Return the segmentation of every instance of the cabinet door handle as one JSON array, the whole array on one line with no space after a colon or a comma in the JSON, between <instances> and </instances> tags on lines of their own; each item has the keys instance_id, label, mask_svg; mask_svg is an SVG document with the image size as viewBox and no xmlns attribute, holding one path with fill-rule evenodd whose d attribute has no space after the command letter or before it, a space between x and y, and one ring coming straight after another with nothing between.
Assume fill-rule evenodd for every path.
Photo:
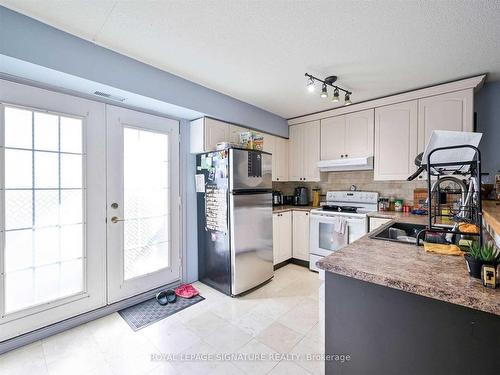
<instances>
[{"instance_id":1,"label":"cabinet door handle","mask_svg":"<svg viewBox=\"0 0 500 375\"><path fill-rule=\"evenodd\" d=\"M345 157L348 157L348 154L345 154Z\"/></svg>"},{"instance_id":2,"label":"cabinet door handle","mask_svg":"<svg viewBox=\"0 0 500 375\"><path fill-rule=\"evenodd\" d=\"M341 158L345 157L343 156L345 155L341 154Z\"/></svg>"}]
</instances>

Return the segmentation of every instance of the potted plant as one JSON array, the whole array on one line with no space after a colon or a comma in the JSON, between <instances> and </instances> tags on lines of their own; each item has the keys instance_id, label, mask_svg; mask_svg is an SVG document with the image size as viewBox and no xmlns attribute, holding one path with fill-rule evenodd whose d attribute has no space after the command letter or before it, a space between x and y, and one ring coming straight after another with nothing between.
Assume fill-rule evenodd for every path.
<instances>
[{"instance_id":1,"label":"potted plant","mask_svg":"<svg viewBox=\"0 0 500 375\"><path fill-rule=\"evenodd\" d=\"M492 265L495 266L498 264L499 258L499 254L496 248L496 247L492 241L491 241L482 246L480 256L483 263L484 264Z\"/></svg>"},{"instance_id":2,"label":"potted plant","mask_svg":"<svg viewBox=\"0 0 500 375\"><path fill-rule=\"evenodd\" d=\"M469 249L464 256L469 274L472 277L480 279L481 277L481 269L482 265L481 256L481 248L477 242L471 242Z\"/></svg>"},{"instance_id":3,"label":"potted plant","mask_svg":"<svg viewBox=\"0 0 500 375\"><path fill-rule=\"evenodd\" d=\"M496 248L493 242L489 242L485 244L481 247L478 242L472 242L469 247L469 251L465 254L465 258L469 274L475 278L481 279L481 268L483 264L487 264L496 265L499 260L499 253Z\"/></svg>"}]
</instances>

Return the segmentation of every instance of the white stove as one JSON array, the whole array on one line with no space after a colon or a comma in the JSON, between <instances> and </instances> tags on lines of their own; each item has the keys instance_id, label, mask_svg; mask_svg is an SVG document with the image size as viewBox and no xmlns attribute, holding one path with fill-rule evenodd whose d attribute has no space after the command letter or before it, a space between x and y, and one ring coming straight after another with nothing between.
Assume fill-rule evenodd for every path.
<instances>
[{"instance_id":1,"label":"white stove","mask_svg":"<svg viewBox=\"0 0 500 375\"><path fill-rule=\"evenodd\" d=\"M360 215L366 215L367 212L377 211L378 199L378 192L348 191L328 191L326 195L326 201L322 203L321 208L312 210L311 212L316 214L321 213L335 215L340 213L344 213Z\"/></svg>"},{"instance_id":2,"label":"white stove","mask_svg":"<svg viewBox=\"0 0 500 375\"><path fill-rule=\"evenodd\" d=\"M366 213L374 211L377 211L378 201L378 193L374 192L352 191L328 191L326 195L326 201L322 204L321 208L311 210L310 221L310 269L316 271L320 271L316 266L316 262L323 257L327 256L358 239L366 234L368 226Z\"/></svg>"}]
</instances>

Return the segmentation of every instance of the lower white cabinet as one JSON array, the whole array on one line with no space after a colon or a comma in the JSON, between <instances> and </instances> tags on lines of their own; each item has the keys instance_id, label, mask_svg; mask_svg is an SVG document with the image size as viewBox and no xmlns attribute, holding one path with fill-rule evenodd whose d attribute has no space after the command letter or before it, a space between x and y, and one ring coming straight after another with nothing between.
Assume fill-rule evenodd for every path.
<instances>
[{"instance_id":1,"label":"lower white cabinet","mask_svg":"<svg viewBox=\"0 0 500 375\"><path fill-rule=\"evenodd\" d=\"M278 264L292 258L292 211L285 211L287 212L273 213L273 255L274 265Z\"/></svg>"},{"instance_id":2,"label":"lower white cabinet","mask_svg":"<svg viewBox=\"0 0 500 375\"><path fill-rule=\"evenodd\" d=\"M309 261L309 212L305 211L293 211L293 232L292 237L293 247L292 245L293 250L292 254L293 258L306 261Z\"/></svg>"},{"instance_id":3,"label":"lower white cabinet","mask_svg":"<svg viewBox=\"0 0 500 375\"><path fill-rule=\"evenodd\" d=\"M370 217L369 220L369 232L371 232L392 220L390 219L382 218Z\"/></svg>"}]
</instances>

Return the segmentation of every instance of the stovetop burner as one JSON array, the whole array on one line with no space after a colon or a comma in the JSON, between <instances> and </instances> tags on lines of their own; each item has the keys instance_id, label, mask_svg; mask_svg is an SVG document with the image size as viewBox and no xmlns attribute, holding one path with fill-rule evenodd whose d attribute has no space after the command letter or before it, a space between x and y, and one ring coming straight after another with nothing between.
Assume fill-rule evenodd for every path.
<instances>
[{"instance_id":1,"label":"stovetop burner","mask_svg":"<svg viewBox=\"0 0 500 375\"><path fill-rule=\"evenodd\" d=\"M357 213L358 207L349 206L329 205L323 205L322 208L323 210L328 211L346 212L349 213Z\"/></svg>"}]
</instances>

